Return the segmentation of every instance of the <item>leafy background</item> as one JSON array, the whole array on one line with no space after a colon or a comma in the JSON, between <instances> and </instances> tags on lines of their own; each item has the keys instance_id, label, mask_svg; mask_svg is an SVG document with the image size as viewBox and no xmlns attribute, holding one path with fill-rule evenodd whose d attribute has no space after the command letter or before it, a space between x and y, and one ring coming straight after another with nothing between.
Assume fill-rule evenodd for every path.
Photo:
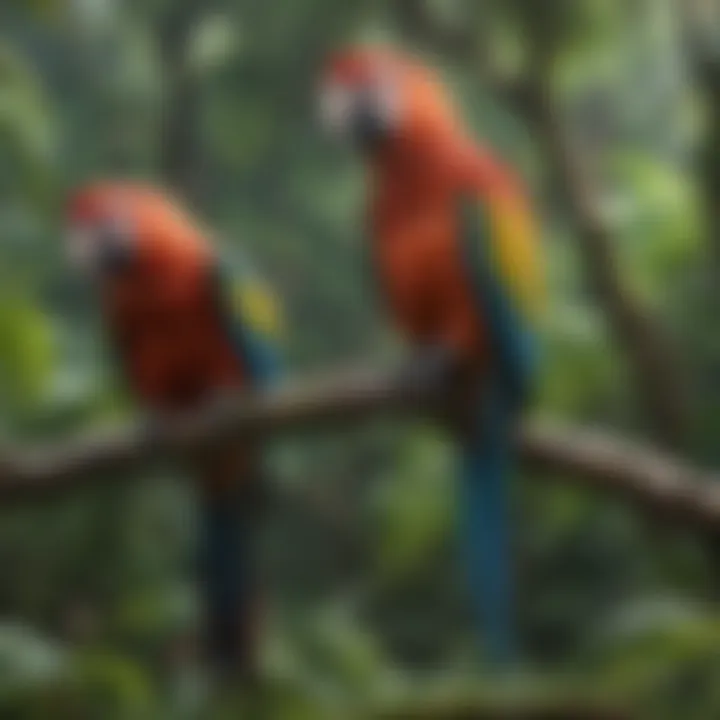
<instances>
[{"instance_id":1,"label":"leafy background","mask_svg":"<svg viewBox=\"0 0 720 720\"><path fill-rule=\"evenodd\" d=\"M91 177L119 173L176 185L213 229L231 260L246 251L279 291L287 310L283 345L293 372L316 371L364 357L390 360L401 352L378 307L363 268L362 175L358 163L320 137L312 103L317 72L328 49L351 39L409 43L441 69L478 134L520 168L537 195L543 217L552 294L545 336L545 367L538 415L658 440L654 413L643 413L640 390L601 293L593 292L567 177L553 163L551 131L559 126L593 180L592 193L624 285L677 350L691 418L681 450L697 463L716 463L720 430L718 305L720 81L718 15L712 2L609 0L481 1L194 0L5 0L0 7L0 423L6 438L17 442L64 437L132 413L107 355L93 301L72 279L61 255L61 208L68 189ZM119 487L97 486L48 506L15 508L0 513L0 718L181 718L185 717L360 718L425 711L452 718L451 709L506 696L479 663L453 547L452 455L444 439L429 427L380 422L367 429L275 448L278 495L263 542L267 597L262 711L246 698L211 691L193 650L192 496L172 467ZM558 697L630 704L639 717L708 719L720 717L720 626L716 543L642 518L617 502L547 478L520 477L516 483L518 548L521 561L520 615L527 646L527 666L508 693L539 705ZM553 105L543 111L537 88L552 93Z\"/></svg>"}]
</instances>

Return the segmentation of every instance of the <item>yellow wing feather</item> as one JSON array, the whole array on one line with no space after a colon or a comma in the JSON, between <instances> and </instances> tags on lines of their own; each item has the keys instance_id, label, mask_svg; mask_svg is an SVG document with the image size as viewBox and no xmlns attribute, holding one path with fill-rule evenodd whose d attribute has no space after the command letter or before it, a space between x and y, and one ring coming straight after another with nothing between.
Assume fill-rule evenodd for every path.
<instances>
[{"instance_id":1,"label":"yellow wing feather","mask_svg":"<svg viewBox=\"0 0 720 720\"><path fill-rule=\"evenodd\" d=\"M236 283L233 290L233 309L249 329L261 335L272 338L279 338L283 332L283 320L278 299L266 284L256 279L245 278L241 281Z\"/></svg>"},{"instance_id":2,"label":"yellow wing feather","mask_svg":"<svg viewBox=\"0 0 720 720\"><path fill-rule=\"evenodd\" d=\"M495 198L489 204L489 217L494 248L494 257L501 275L506 281L512 295L516 299L519 308L528 318L537 319L544 308L546 301L546 292L542 262L539 244L539 233L530 209L524 199L519 197Z\"/></svg>"}]
</instances>

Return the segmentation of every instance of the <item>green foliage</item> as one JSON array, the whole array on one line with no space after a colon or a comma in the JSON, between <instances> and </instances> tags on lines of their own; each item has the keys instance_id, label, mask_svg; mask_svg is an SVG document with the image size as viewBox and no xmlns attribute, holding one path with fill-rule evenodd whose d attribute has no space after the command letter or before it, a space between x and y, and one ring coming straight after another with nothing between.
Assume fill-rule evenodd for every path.
<instances>
[{"instance_id":1,"label":"green foliage","mask_svg":"<svg viewBox=\"0 0 720 720\"><path fill-rule=\"evenodd\" d=\"M243 29L233 22L231 17L220 14L210 15L203 19L196 29L192 40L190 52L190 64L194 71L201 75L215 71L216 72L229 64L242 47Z\"/></svg>"},{"instance_id":2,"label":"green foliage","mask_svg":"<svg viewBox=\"0 0 720 720\"><path fill-rule=\"evenodd\" d=\"M263 548L271 610L262 635L266 669L257 696L212 686L189 648L198 610L192 586L194 503L172 469L166 483L146 477L138 487L89 490L54 507L3 512L0 522L0 614L23 621L0 626L0 717L42 719L240 717L297 720L384 717L526 699L536 705L578 695L629 703L647 718L705 720L720 716L720 628L715 610L656 599L673 595L708 597L714 580L702 548L651 530L617 504L552 483L519 478L517 543L522 561L520 614L528 645L528 674L498 690L479 666L470 621L453 589L460 584L453 565L454 465L451 448L437 431L424 427L355 435L282 457L277 520ZM69 282L60 252L57 212L67 187L87 178L115 172L159 179L160 120L168 86L158 41L176 0L13 0L0 6L0 424L8 437L60 436L128 412L115 369L107 361L93 297L76 290L56 302L56 288ZM305 371L361 357L397 355L367 264L362 173L351 155L335 149L319 134L311 96L326 50L349 39L394 39L400 32L389 2L221 0L200 5L189 43L188 79L199 86L202 210L230 256L242 247L284 297L289 368ZM562 120L596 175L600 211L611 225L622 274L687 349L701 405L695 446L717 460L717 363L720 338L707 275L699 190L689 175L698 115L669 3L608 0L441 0L429 3L438 28L477 33L478 50L509 75L535 71L536 47L555 57L552 79L564 109ZM537 415L638 430L626 376L573 244L574 223L534 144L533 129L481 87L476 65L441 67L474 128L533 184L545 225L551 296L543 337L544 363Z\"/></svg>"},{"instance_id":3,"label":"green foliage","mask_svg":"<svg viewBox=\"0 0 720 720\"><path fill-rule=\"evenodd\" d=\"M6 42L0 42L0 156L9 167L13 169L11 192L20 194L29 193L37 197L47 193L55 158L55 128L38 78L17 52ZM4 180L6 188L9 179Z\"/></svg>"},{"instance_id":4,"label":"green foliage","mask_svg":"<svg viewBox=\"0 0 720 720\"><path fill-rule=\"evenodd\" d=\"M11 417L26 412L39 404L47 395L56 365L57 358L54 352L53 337L47 316L18 294L6 292L0 299L0 402L5 413Z\"/></svg>"},{"instance_id":5,"label":"green foliage","mask_svg":"<svg viewBox=\"0 0 720 720\"><path fill-rule=\"evenodd\" d=\"M670 719L678 717L678 708L682 708L682 717L702 719L713 717L720 711L720 697L717 692L717 678L720 671L720 655L718 651L720 625L716 616L679 602L670 600L663 602L656 598L651 601L628 609L624 618L618 622L602 643L596 660L601 668L605 683L616 692L631 699L640 712L639 717Z\"/></svg>"},{"instance_id":6,"label":"green foliage","mask_svg":"<svg viewBox=\"0 0 720 720\"><path fill-rule=\"evenodd\" d=\"M666 301L663 291L679 268L688 268L699 250L700 228L698 203L685 177L671 166L654 163L643 157L621 156L618 161L613 202L615 206L614 219L618 228L618 243L623 263L635 287L642 289L646 298L651 302L656 299L661 302Z\"/></svg>"},{"instance_id":7,"label":"green foliage","mask_svg":"<svg viewBox=\"0 0 720 720\"><path fill-rule=\"evenodd\" d=\"M378 557L377 573L379 583L402 582L406 575L421 572L428 559L452 530L454 513L455 468L438 442L431 437L421 435L406 441L392 470L392 476L385 479L378 492L378 511L381 519L377 529Z\"/></svg>"},{"instance_id":8,"label":"green foliage","mask_svg":"<svg viewBox=\"0 0 720 720\"><path fill-rule=\"evenodd\" d=\"M104 717L122 719L155 717L156 709L151 689L141 669L120 657L96 652L76 653L42 638L22 627L6 625L0 628L0 664L4 670L0 687L0 714L6 717L34 720L50 716L70 720L80 720Z\"/></svg>"}]
</instances>

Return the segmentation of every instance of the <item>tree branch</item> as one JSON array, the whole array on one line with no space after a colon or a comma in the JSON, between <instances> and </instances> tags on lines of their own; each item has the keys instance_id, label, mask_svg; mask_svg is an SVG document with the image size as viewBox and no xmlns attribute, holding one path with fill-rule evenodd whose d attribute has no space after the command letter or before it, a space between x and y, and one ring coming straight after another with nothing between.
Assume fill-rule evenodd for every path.
<instances>
[{"instance_id":1,"label":"tree branch","mask_svg":"<svg viewBox=\"0 0 720 720\"><path fill-rule=\"evenodd\" d=\"M266 394L226 396L193 416L159 422L155 427L132 427L53 446L31 448L24 452L7 453L0 465L0 501L5 505L20 501L35 502L69 493L85 485L112 481L162 459L187 456L239 438L262 441L291 433L338 428L380 415L405 416L434 415L444 403L446 387L422 388L406 385L396 371L347 371L320 380L291 385ZM597 432L542 423L525 427L519 440L526 468L563 477L576 484L623 498L643 511L673 522L715 534L720 526L720 477L693 468L669 455Z\"/></svg>"},{"instance_id":2,"label":"tree branch","mask_svg":"<svg viewBox=\"0 0 720 720\"><path fill-rule=\"evenodd\" d=\"M695 0L683 0L675 5L680 27L682 50L699 93L704 114L702 137L696 160L705 227L711 262L711 279L715 288L720 277L720 179L720 7L715 3L699 2Z\"/></svg>"},{"instance_id":3,"label":"tree branch","mask_svg":"<svg viewBox=\"0 0 720 720\"><path fill-rule=\"evenodd\" d=\"M176 0L162 19L158 32L160 56L162 61L165 89L165 95L163 107L160 156L160 168L162 176L174 190L188 202L198 201L202 193L201 185L203 152L200 129L201 121L201 89L189 66L189 47L194 29L207 8L201 0Z\"/></svg>"}]
</instances>

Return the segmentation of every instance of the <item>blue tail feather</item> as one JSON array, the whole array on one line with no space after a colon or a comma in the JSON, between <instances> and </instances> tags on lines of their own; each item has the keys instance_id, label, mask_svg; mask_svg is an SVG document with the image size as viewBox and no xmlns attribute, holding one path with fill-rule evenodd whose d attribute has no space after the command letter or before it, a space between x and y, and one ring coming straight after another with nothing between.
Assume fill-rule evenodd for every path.
<instances>
[{"instance_id":1,"label":"blue tail feather","mask_svg":"<svg viewBox=\"0 0 720 720\"><path fill-rule=\"evenodd\" d=\"M236 502L227 502L228 498L213 497L205 499L200 508L202 598L207 648L210 661L221 671L246 669L253 662L252 631L251 625L255 592L252 563L251 530Z\"/></svg>"},{"instance_id":2,"label":"blue tail feather","mask_svg":"<svg viewBox=\"0 0 720 720\"><path fill-rule=\"evenodd\" d=\"M515 661L519 653L514 604L513 572L509 490L509 477L512 471L512 423L500 404L490 406L488 402L485 408L481 431L473 443L466 445L463 454L460 512L462 516L460 522L462 547L466 562L472 600L491 663L496 666L505 666Z\"/></svg>"}]
</instances>

